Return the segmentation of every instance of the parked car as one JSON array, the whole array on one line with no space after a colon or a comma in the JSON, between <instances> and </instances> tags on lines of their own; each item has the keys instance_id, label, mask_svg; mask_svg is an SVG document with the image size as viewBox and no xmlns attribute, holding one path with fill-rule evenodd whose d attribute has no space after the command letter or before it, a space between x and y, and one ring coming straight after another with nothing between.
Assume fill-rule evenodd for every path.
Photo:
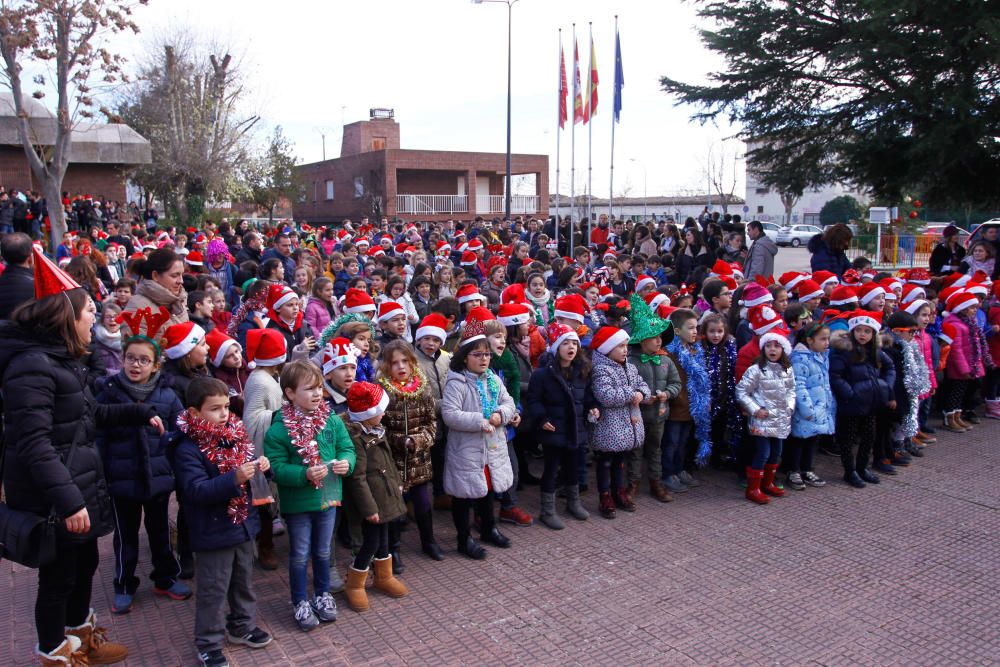
<instances>
[{"instance_id":1,"label":"parked car","mask_svg":"<svg viewBox=\"0 0 1000 667\"><path fill-rule=\"evenodd\" d=\"M972 242L981 238L985 230L991 227L996 227L1000 226L1000 218L995 218L986 221L976 226L971 234L969 234L963 230L960 229L960 239L967 248Z\"/></svg>"},{"instance_id":2,"label":"parked car","mask_svg":"<svg viewBox=\"0 0 1000 667\"><path fill-rule=\"evenodd\" d=\"M918 233L923 237L931 239L936 243L940 241L943 231L951 223L930 223L923 228ZM964 229L959 227L958 232L959 242L966 246L969 242L973 235ZM992 223L996 224L1000 223L1000 219L995 221L988 221L983 225Z\"/></svg>"},{"instance_id":3,"label":"parked car","mask_svg":"<svg viewBox=\"0 0 1000 667\"><path fill-rule=\"evenodd\" d=\"M777 232L775 240L776 244L780 246L788 245L795 247L805 244L814 236L822 233L822 229L813 225L801 224L798 224L787 227L783 227Z\"/></svg>"},{"instance_id":4,"label":"parked car","mask_svg":"<svg viewBox=\"0 0 1000 667\"><path fill-rule=\"evenodd\" d=\"M770 222L761 222L765 236L766 236L777 243L778 232L782 229L778 224Z\"/></svg>"}]
</instances>

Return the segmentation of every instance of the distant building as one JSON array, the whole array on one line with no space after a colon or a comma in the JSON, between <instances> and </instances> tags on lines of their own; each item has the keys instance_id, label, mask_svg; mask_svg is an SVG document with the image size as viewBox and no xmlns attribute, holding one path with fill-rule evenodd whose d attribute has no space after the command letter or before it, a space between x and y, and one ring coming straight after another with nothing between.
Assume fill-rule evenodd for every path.
<instances>
[{"instance_id":1,"label":"distant building","mask_svg":"<svg viewBox=\"0 0 1000 667\"><path fill-rule=\"evenodd\" d=\"M79 122L73 125L69 165L61 188L71 196L87 194L111 201L126 202L126 174L132 166L151 162L150 142L126 125ZM9 93L0 93L0 184L9 189L41 191L41 185L35 181L18 135L13 96ZM25 99L23 105L28 116L30 129L37 145L53 146L56 134L56 120L54 114L35 99Z\"/></svg>"},{"instance_id":2,"label":"distant building","mask_svg":"<svg viewBox=\"0 0 1000 667\"><path fill-rule=\"evenodd\" d=\"M743 217L748 220L754 219L784 224L786 216L786 210L779 193L761 182L749 155L755 145L749 140L747 144L746 177L746 194L745 199L747 210ZM823 206L832 199L846 195L854 197L864 208L869 196L853 186L845 184L828 184L807 189L792 207L790 224L802 223L819 225L819 214Z\"/></svg>"},{"instance_id":3,"label":"distant building","mask_svg":"<svg viewBox=\"0 0 1000 667\"><path fill-rule=\"evenodd\" d=\"M688 217L698 217L708 205L710 212L724 214L721 198L717 195L700 194L679 196L616 197L613 202L613 213L615 218L642 221L644 216L660 220L670 217L681 224ZM726 212L731 215L741 215L745 221L747 216L743 211L743 200L734 196L726 196ZM594 197L591 203L591 208L595 221L600 215L609 213L609 199ZM574 219L580 221L587 217L587 196L577 196ZM559 216L564 217L570 213L570 196L559 195ZM556 195L549 195L549 214L556 214Z\"/></svg>"},{"instance_id":4,"label":"distant building","mask_svg":"<svg viewBox=\"0 0 1000 667\"><path fill-rule=\"evenodd\" d=\"M400 149L400 128L391 109L372 109L369 120L344 125L340 157L296 167L306 192L294 206L295 218L314 223L338 222L348 218L356 221L362 216L385 216L410 221L471 220L478 216L492 218L504 214L505 153L490 153ZM512 154L512 178L524 175L534 179L534 194L512 196L511 215L547 216L548 155Z\"/></svg>"}]
</instances>

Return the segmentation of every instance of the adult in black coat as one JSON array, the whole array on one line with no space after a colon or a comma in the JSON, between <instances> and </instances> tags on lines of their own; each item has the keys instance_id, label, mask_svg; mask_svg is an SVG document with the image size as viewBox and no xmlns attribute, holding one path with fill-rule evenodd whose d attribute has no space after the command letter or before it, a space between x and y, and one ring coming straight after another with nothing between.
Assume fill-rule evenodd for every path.
<instances>
[{"instance_id":1,"label":"adult in black coat","mask_svg":"<svg viewBox=\"0 0 1000 667\"><path fill-rule=\"evenodd\" d=\"M97 308L82 289L74 289L27 304L15 312L11 322L0 323L0 371L4 395L5 445L4 487L9 508L56 518L58 531L56 559L40 567L35 612L39 651L45 653L65 649L67 627L92 625L91 604L92 578L98 567L97 538L112 531L110 503L100 455L94 442L97 424L163 425L150 405L97 405L89 388L82 358L90 341ZM125 648L108 643L99 647L105 654Z\"/></svg>"},{"instance_id":2,"label":"adult in black coat","mask_svg":"<svg viewBox=\"0 0 1000 667\"><path fill-rule=\"evenodd\" d=\"M18 306L29 301L34 298L34 283L31 257L32 247L31 238L26 234L18 232L5 235L0 243L0 252L7 266L0 278L0 320L9 319L11 314Z\"/></svg>"}]
</instances>

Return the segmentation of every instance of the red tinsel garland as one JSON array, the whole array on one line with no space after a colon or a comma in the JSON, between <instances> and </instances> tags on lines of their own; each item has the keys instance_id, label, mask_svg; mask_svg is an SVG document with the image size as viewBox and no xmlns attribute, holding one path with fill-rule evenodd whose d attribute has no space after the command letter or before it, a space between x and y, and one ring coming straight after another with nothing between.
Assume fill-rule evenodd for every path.
<instances>
[{"instance_id":1,"label":"red tinsel garland","mask_svg":"<svg viewBox=\"0 0 1000 667\"><path fill-rule=\"evenodd\" d=\"M254 448L241 420L232 414L225 424L220 426L198 417L194 417L185 411L177 417L177 428L192 439L209 461L217 467L221 474L226 474L243 464L254 461ZM245 485L241 485L239 496L230 499L227 511L234 524L242 524L248 517L249 505ZM221 446L224 443L232 446Z\"/></svg>"},{"instance_id":2,"label":"red tinsel garland","mask_svg":"<svg viewBox=\"0 0 1000 667\"><path fill-rule=\"evenodd\" d=\"M330 412L328 405L323 401L318 409L312 412L305 412L297 408L290 402L285 402L282 408L282 417L292 445L297 451L306 467L311 467L322 463L316 436L326 425ZM311 482L318 490L322 485L322 480Z\"/></svg>"}]
</instances>

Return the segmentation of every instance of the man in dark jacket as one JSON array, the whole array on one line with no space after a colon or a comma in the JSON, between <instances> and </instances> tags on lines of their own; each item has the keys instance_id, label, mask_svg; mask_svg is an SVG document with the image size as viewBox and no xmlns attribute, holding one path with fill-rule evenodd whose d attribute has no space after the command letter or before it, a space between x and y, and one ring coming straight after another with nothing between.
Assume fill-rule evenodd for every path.
<instances>
[{"instance_id":1,"label":"man in dark jacket","mask_svg":"<svg viewBox=\"0 0 1000 667\"><path fill-rule=\"evenodd\" d=\"M846 250L850 245L853 235L849 227L841 222L824 228L824 233L817 234L809 240L807 247L811 255L810 264L813 272L822 271L829 271L840 277L852 266L846 254Z\"/></svg>"},{"instance_id":2,"label":"man in dark jacket","mask_svg":"<svg viewBox=\"0 0 1000 667\"><path fill-rule=\"evenodd\" d=\"M34 298L34 284L32 262L32 245L31 238L26 234L18 232L5 235L0 243L0 254L8 266L0 277L0 320L6 320L18 306Z\"/></svg>"},{"instance_id":3,"label":"man in dark jacket","mask_svg":"<svg viewBox=\"0 0 1000 667\"><path fill-rule=\"evenodd\" d=\"M236 265L239 266L247 261L254 261L258 266L263 262L261 249L262 245L260 236L255 232L248 232L243 236L241 249L236 255Z\"/></svg>"},{"instance_id":4,"label":"man in dark jacket","mask_svg":"<svg viewBox=\"0 0 1000 667\"><path fill-rule=\"evenodd\" d=\"M277 259L283 264L284 270L284 282L289 285L293 285L296 265L291 256L292 252L292 245L291 238L286 234L279 234L275 237L273 247L268 249L262 256L262 261L266 261L273 258Z\"/></svg>"}]
</instances>

